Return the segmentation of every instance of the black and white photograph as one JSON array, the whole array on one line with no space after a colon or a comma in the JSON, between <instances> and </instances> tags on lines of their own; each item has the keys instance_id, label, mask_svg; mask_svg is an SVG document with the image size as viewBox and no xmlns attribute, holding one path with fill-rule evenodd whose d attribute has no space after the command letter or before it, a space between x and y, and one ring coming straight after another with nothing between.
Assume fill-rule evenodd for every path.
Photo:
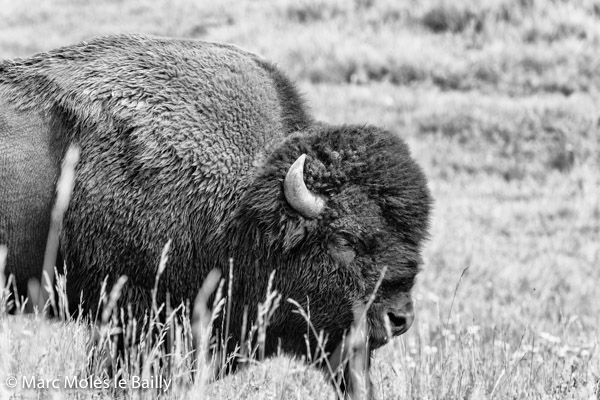
<instances>
[{"instance_id":1,"label":"black and white photograph","mask_svg":"<svg viewBox=\"0 0 600 400\"><path fill-rule=\"evenodd\" d=\"M0 400L127 399L477 400L564 399L600 400L600 0L0 0Z\"/></svg>"}]
</instances>

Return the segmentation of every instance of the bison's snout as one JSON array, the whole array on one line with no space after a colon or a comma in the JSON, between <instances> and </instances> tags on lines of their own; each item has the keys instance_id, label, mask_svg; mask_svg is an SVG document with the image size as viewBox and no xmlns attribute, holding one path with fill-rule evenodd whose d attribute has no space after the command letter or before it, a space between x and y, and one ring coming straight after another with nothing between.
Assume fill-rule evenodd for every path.
<instances>
[{"instance_id":1,"label":"bison's snout","mask_svg":"<svg viewBox=\"0 0 600 400\"><path fill-rule=\"evenodd\" d=\"M414 320L414 312L411 300L408 303L396 309L390 310L387 313L387 317L390 322L390 327L393 335L396 336L400 335L406 332L411 326Z\"/></svg>"}]
</instances>

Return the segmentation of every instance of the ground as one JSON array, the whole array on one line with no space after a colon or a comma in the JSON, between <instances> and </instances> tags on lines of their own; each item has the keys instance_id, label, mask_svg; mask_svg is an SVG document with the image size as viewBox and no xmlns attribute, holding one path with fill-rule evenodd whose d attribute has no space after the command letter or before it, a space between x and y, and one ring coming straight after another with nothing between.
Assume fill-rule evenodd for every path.
<instances>
[{"instance_id":1,"label":"ground","mask_svg":"<svg viewBox=\"0 0 600 400\"><path fill-rule=\"evenodd\" d=\"M136 32L230 42L271 59L298 82L316 116L329 122L370 123L390 128L405 138L429 177L435 204L430 241L426 244L425 263L414 291L417 319L411 331L376 353L373 377L377 397L383 399L564 399L600 399L600 172L600 51L600 1L521 0L463 1L326 0L223 2L217 5L189 0L144 2L140 0L107 1L67 0L0 0L0 58L21 57L109 32ZM85 347L88 330L75 322L63 324L0 315L0 376L76 374L88 360ZM302 362L281 357L208 385L182 384L162 395L166 398L322 398L323 391L334 394L320 374ZM27 396L50 398L108 396L104 391L10 390L0 382L0 398ZM153 397L151 392L137 391L133 397Z\"/></svg>"}]
</instances>

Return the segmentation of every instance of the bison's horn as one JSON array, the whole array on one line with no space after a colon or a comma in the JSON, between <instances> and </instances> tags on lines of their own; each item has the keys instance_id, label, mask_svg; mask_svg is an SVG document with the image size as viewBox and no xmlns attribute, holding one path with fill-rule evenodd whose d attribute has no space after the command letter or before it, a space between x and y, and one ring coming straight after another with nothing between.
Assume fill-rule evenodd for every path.
<instances>
[{"instance_id":1,"label":"bison's horn","mask_svg":"<svg viewBox=\"0 0 600 400\"><path fill-rule=\"evenodd\" d=\"M288 171L284 183L284 193L287 201L292 207L305 217L311 219L315 218L323 211L326 202L323 197L313 193L306 187L303 176L304 165L307 154L303 154L294 162Z\"/></svg>"}]
</instances>

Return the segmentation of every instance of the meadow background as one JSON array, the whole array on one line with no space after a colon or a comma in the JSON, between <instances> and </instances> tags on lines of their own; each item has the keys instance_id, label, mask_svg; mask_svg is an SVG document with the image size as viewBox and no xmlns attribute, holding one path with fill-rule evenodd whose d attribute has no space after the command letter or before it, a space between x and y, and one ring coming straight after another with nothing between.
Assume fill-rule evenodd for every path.
<instances>
[{"instance_id":1,"label":"meadow background","mask_svg":"<svg viewBox=\"0 0 600 400\"><path fill-rule=\"evenodd\" d=\"M271 59L297 81L317 117L333 123L368 123L386 126L405 138L429 177L435 201L431 237L425 252L425 264L414 291L417 319L411 331L376 353L373 373L376 395L381 399L600 399L600 1L520 0L426 0L420 1L370 0L193 1L189 0L123 1L59 0L0 0L0 58L22 57L103 34L134 32L232 43ZM85 329L78 325L13 319L0 315L0 374L73 372L86 363ZM203 388L202 398L322 398L333 393L321 374L302 363L280 357ZM0 398L63 398L64 393L9 391L0 383ZM177 390L166 394L170 398L197 398L198 392ZM90 396L91 392L67 395Z\"/></svg>"}]
</instances>

